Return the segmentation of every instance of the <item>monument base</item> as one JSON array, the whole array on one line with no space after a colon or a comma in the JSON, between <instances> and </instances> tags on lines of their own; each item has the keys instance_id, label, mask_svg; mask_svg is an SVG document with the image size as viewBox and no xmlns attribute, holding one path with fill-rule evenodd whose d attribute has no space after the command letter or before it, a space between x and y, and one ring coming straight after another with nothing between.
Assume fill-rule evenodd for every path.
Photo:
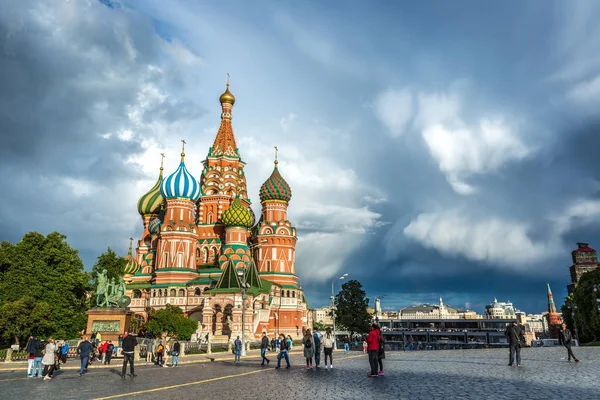
<instances>
[{"instance_id":1,"label":"monument base","mask_svg":"<svg viewBox=\"0 0 600 400\"><path fill-rule=\"evenodd\" d=\"M86 312L88 319L86 334L89 337L94 332L99 332L101 335L102 341L109 340L116 342L125 332L129 332L131 320L131 318L134 312L128 309L120 308L93 308ZM117 347L117 342L113 344Z\"/></svg>"}]
</instances>

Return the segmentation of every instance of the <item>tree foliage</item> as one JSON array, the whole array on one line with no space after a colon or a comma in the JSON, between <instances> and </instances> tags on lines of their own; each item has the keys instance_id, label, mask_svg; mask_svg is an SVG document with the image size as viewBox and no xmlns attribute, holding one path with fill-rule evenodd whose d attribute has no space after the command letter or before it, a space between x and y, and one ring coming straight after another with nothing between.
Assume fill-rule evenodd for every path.
<instances>
[{"instance_id":1,"label":"tree foliage","mask_svg":"<svg viewBox=\"0 0 600 400\"><path fill-rule=\"evenodd\" d=\"M361 283L355 280L350 280L342 285L342 290L335 296L335 307L336 305L335 316L336 327L342 327L349 331L352 336L355 332L363 334L368 333L372 317L367 311L369 300L366 296L366 292L362 288Z\"/></svg>"},{"instance_id":2,"label":"tree foliage","mask_svg":"<svg viewBox=\"0 0 600 400\"><path fill-rule=\"evenodd\" d=\"M313 322L313 330L316 331L325 331L326 329L326 327L324 323L320 322L316 321L318 322Z\"/></svg>"},{"instance_id":3,"label":"tree foliage","mask_svg":"<svg viewBox=\"0 0 600 400\"><path fill-rule=\"evenodd\" d=\"M198 322L187 318L179 307L167 304L165 308L157 311L153 313L145 327L147 333L155 336L165 334L168 336L175 336L182 340L189 340L191 336L198 328Z\"/></svg>"},{"instance_id":4,"label":"tree foliage","mask_svg":"<svg viewBox=\"0 0 600 400\"><path fill-rule=\"evenodd\" d=\"M563 315L563 319L571 331L575 332L575 321L581 342L596 341L600 336L600 315L597 308L597 299L600 293L593 290L594 285L600 286L600 268L596 270L584 273L578 283L573 294L568 297L561 310ZM572 305L577 305L576 311L572 313L573 310ZM572 314L576 317L573 319Z\"/></svg>"},{"instance_id":5,"label":"tree foliage","mask_svg":"<svg viewBox=\"0 0 600 400\"><path fill-rule=\"evenodd\" d=\"M85 313L87 306L86 294L89 289L89 274L84 271L84 267L77 250L71 248L65 240L66 236L56 232L51 233L46 236L36 232L27 233L16 245L4 241L0 245L0 329L4 340L11 338L23 340L32 333L41 336L52 336L62 339L69 339L77 337L80 331L85 328L87 317Z\"/></svg>"},{"instance_id":6,"label":"tree foliage","mask_svg":"<svg viewBox=\"0 0 600 400\"><path fill-rule=\"evenodd\" d=\"M98 259L92 268L91 276L93 288L96 289L98 276L105 268L107 271L108 280L114 279L116 280L124 275L124 269L127 263L125 258L118 256L109 246L106 251L96 258Z\"/></svg>"}]
</instances>

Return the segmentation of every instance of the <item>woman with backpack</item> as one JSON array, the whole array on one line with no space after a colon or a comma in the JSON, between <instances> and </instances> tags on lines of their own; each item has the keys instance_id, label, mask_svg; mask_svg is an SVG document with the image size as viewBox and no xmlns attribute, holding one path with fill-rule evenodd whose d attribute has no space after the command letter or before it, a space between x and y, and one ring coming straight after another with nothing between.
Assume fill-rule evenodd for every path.
<instances>
[{"instance_id":1,"label":"woman with backpack","mask_svg":"<svg viewBox=\"0 0 600 400\"><path fill-rule=\"evenodd\" d=\"M331 331L331 328L327 328L325 336L323 341L323 345L325 361L325 365L326 369L329 369L327 362L329 356L330 366L331 364L331 369L333 368L332 355L334 344L334 338Z\"/></svg>"},{"instance_id":2,"label":"woman with backpack","mask_svg":"<svg viewBox=\"0 0 600 400\"><path fill-rule=\"evenodd\" d=\"M165 349L163 344L162 341L160 341L157 347L157 361L156 363L157 365L162 367L164 362L163 359L164 351Z\"/></svg>"},{"instance_id":3,"label":"woman with backpack","mask_svg":"<svg viewBox=\"0 0 600 400\"><path fill-rule=\"evenodd\" d=\"M314 345L314 341L310 329L307 329L305 335L302 340L304 347L304 356L306 359L307 369L313 369L312 361L315 352Z\"/></svg>"}]
</instances>

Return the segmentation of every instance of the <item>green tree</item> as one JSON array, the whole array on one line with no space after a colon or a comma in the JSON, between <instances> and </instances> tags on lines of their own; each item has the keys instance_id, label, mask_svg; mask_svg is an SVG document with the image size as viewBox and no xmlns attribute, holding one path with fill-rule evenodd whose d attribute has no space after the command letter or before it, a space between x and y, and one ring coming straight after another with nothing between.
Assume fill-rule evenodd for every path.
<instances>
[{"instance_id":1,"label":"green tree","mask_svg":"<svg viewBox=\"0 0 600 400\"><path fill-rule=\"evenodd\" d=\"M16 245L4 241L0 246L0 316L0 320L8 319L10 322L3 324L2 336L22 340L30 333L40 329L39 335L46 334L61 339L69 339L77 337L86 324L87 294L89 290L89 274L84 271L84 267L77 250L70 247L66 241L66 236L56 232L51 233L46 236L36 232L27 233ZM11 307L16 307L21 310L25 307L35 307L36 311L28 312L14 313ZM38 320L41 312L47 321L43 323Z\"/></svg>"},{"instance_id":2,"label":"green tree","mask_svg":"<svg viewBox=\"0 0 600 400\"><path fill-rule=\"evenodd\" d=\"M314 322L313 325L313 330L316 331L323 331L327 328L326 327L322 322Z\"/></svg>"},{"instance_id":3,"label":"green tree","mask_svg":"<svg viewBox=\"0 0 600 400\"><path fill-rule=\"evenodd\" d=\"M573 294L567 298L567 300L562 307L563 318L571 330L574 331L576 321L581 342L597 341L600 336L600 316L597 307L597 299L600 293L593 290L594 285L600 285L600 269L598 269L583 274L578 283ZM572 314L572 305L578 306L574 313L575 317L573 321Z\"/></svg>"},{"instance_id":4,"label":"green tree","mask_svg":"<svg viewBox=\"0 0 600 400\"><path fill-rule=\"evenodd\" d=\"M127 263L125 258L118 256L109 246L106 251L96 258L98 259L92 268L91 276L92 278L92 285L95 291L97 284L97 277L105 268L107 271L108 280L114 278L115 280L124 275L124 269Z\"/></svg>"},{"instance_id":5,"label":"green tree","mask_svg":"<svg viewBox=\"0 0 600 400\"><path fill-rule=\"evenodd\" d=\"M369 300L366 296L366 292L362 288L361 283L355 280L350 280L342 285L342 290L335 296L335 307L336 305L335 316L336 328L340 327L344 328L350 332L351 336L355 333L359 333L363 334L368 333L372 317L367 311Z\"/></svg>"},{"instance_id":6,"label":"green tree","mask_svg":"<svg viewBox=\"0 0 600 400\"><path fill-rule=\"evenodd\" d=\"M158 335L165 334L169 336L175 336L182 340L189 340L191 336L198 328L198 322L187 318L179 307L167 304L165 308L154 312L146 325L146 332L152 335Z\"/></svg>"}]
</instances>

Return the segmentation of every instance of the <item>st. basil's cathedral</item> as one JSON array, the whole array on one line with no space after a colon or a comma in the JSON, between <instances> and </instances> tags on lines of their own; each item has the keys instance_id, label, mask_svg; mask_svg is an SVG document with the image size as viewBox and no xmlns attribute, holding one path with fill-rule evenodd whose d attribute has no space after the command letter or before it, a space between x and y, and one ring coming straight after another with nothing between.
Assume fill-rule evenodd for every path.
<instances>
[{"instance_id":1,"label":"st. basil's cathedral","mask_svg":"<svg viewBox=\"0 0 600 400\"><path fill-rule=\"evenodd\" d=\"M215 341L226 341L231 336L242 334L242 287L247 287L245 325L247 337L259 338L264 331L271 337L281 333L295 337L302 336L302 328L312 326L310 314L295 268L296 229L287 218L287 210L292 194L290 187L280 173L276 156L273 173L262 185L259 193L262 209L258 223L250 206L243 161L236 143L231 122L235 98L230 92L228 82L226 91L219 97L222 109L220 126L213 144L209 149L199 181L186 169L184 140L179 167L164 179L162 161L157 183L138 200L138 211L141 216L144 229L133 257L131 243L125 274L128 296L132 298L130 308L138 320L147 320L149 310L162 308L169 304L179 306L189 318L199 321L198 338L210 333Z\"/></svg>"}]
</instances>

